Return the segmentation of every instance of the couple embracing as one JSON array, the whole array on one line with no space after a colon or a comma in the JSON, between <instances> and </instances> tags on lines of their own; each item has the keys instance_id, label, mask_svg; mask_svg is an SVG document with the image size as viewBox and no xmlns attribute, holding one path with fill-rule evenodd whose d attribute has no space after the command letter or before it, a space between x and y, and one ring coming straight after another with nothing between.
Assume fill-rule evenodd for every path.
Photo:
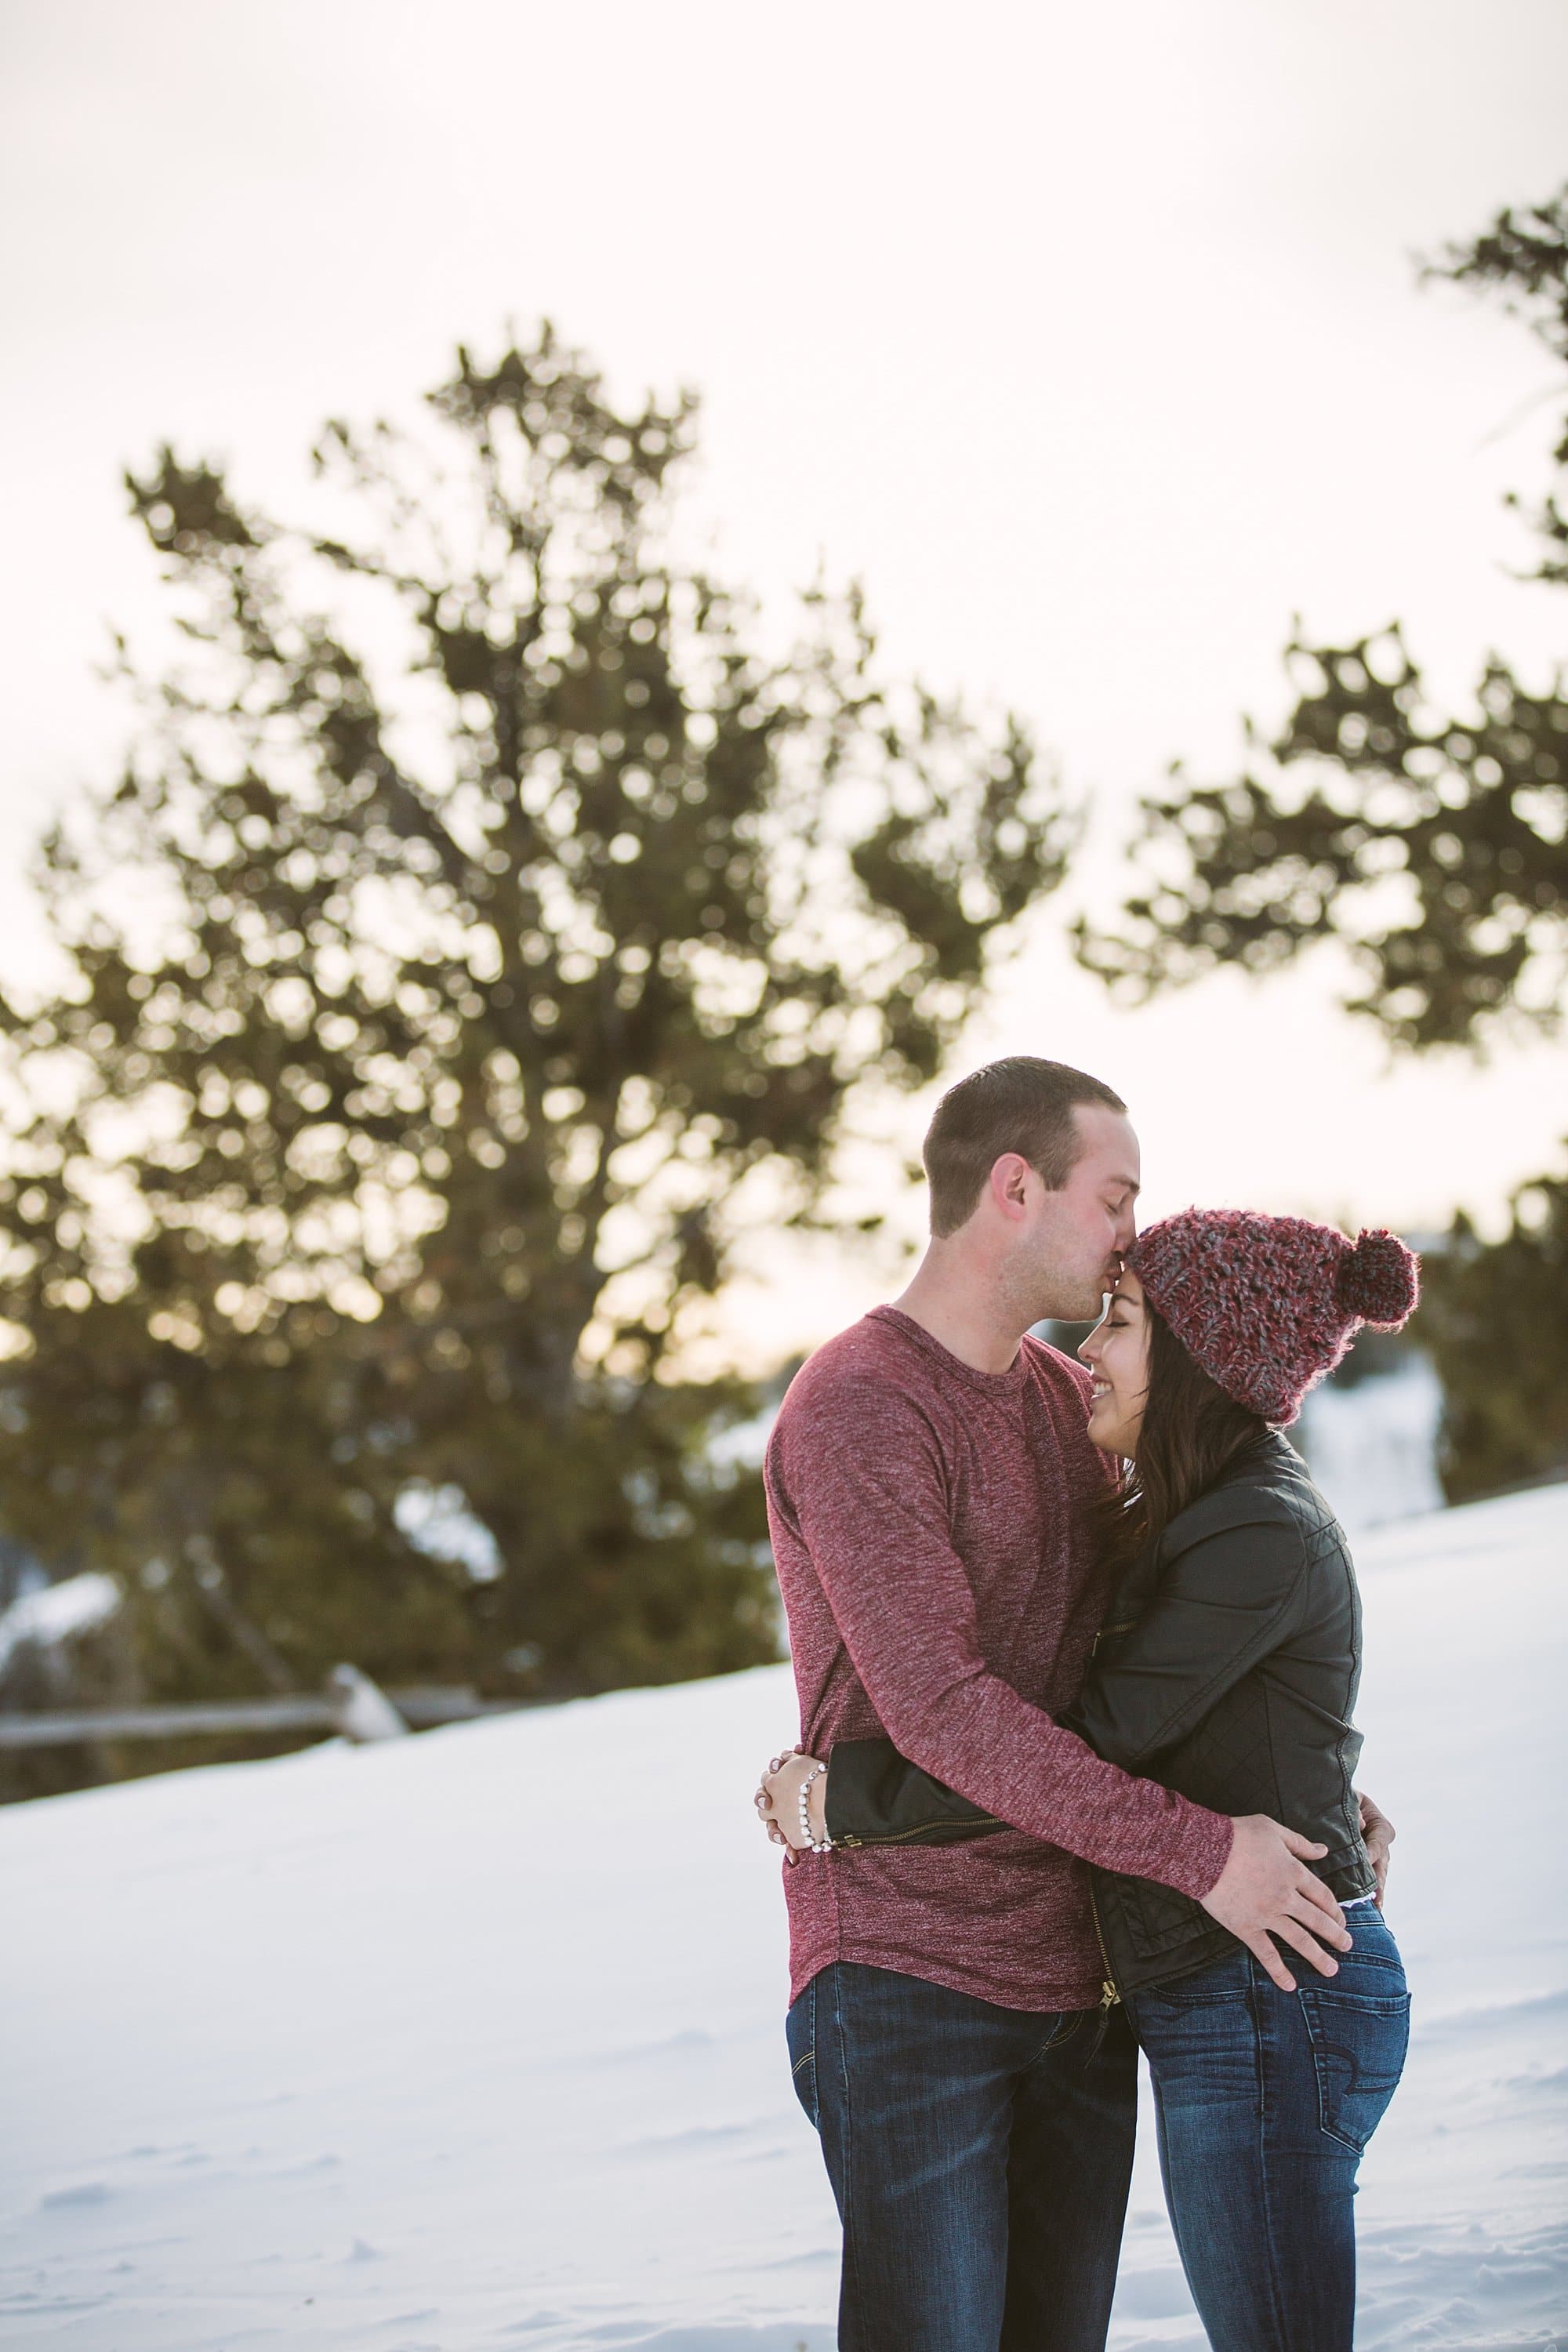
<instances>
[{"instance_id":1,"label":"couple embracing","mask_svg":"<svg viewBox=\"0 0 1568 2352\"><path fill-rule=\"evenodd\" d=\"M1363 1324L1397 1327L1415 1304L1415 1261L1392 1234L1343 1235L1303 1220L1194 1209L1137 1234L1138 1145L1123 1103L1106 1085L1059 1064L1019 1056L985 1066L944 1096L925 1142L932 1242L907 1291L819 1349L795 1380L768 1448L768 1507L801 1708L801 1748L773 1760L757 1803L785 1855L793 1989L787 2034L796 2091L819 2136L844 2229L839 2352L1090 2352L1105 2344L1132 2159L1137 2049L1151 2065L1165 2190L1183 2266L1215 2352L1349 2352L1354 2315L1354 2173L1404 2064L1409 1996L1381 1901L1390 1826L1352 1787L1361 1613L1344 1536L1280 1430ZM1042 1318L1087 1319L1110 1304L1077 1364L1027 1334Z\"/></svg>"}]
</instances>

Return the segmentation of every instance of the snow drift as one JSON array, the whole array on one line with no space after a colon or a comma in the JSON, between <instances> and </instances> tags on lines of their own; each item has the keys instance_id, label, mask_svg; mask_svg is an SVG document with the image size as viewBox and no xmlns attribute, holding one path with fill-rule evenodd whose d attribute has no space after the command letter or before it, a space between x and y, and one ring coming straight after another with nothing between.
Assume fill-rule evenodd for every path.
<instances>
[{"instance_id":1,"label":"snow drift","mask_svg":"<svg viewBox=\"0 0 1568 2352\"><path fill-rule=\"evenodd\" d=\"M829 2352L836 2283L835 2220L814 2141L790 2092L781 2027L785 1979L777 1864L748 1807L757 1764L795 1722L786 1669L769 1669L682 1688L624 1695L355 1751L333 1745L271 1763L207 1769L0 1812L5 2126L0 2136L0 2342L101 2352L230 2352L268 2344L403 2352L648 2346L681 2352ZM1365 1780L1400 1826L1390 1909L1415 1988L1416 2026L1408 2078L1363 2168L1361 2345L1540 2351L1568 2322L1568 1924L1558 1820L1568 1565L1568 1490L1558 1488L1404 1523L1360 1542L1366 1609ZM1144 2135L1111 2340L1118 2352L1203 2345L1175 2260Z\"/></svg>"}]
</instances>

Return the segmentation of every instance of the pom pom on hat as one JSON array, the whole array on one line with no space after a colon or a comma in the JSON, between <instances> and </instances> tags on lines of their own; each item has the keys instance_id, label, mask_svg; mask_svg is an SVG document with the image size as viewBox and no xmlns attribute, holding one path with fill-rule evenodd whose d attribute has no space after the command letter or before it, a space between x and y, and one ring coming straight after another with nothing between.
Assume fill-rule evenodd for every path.
<instances>
[{"instance_id":1,"label":"pom pom on hat","mask_svg":"<svg viewBox=\"0 0 1568 2352\"><path fill-rule=\"evenodd\" d=\"M1380 1329L1398 1329L1413 1312L1419 1297L1418 1260L1397 1236L1384 1229L1363 1230L1339 1265L1334 1283L1335 1299L1344 1311Z\"/></svg>"}]
</instances>

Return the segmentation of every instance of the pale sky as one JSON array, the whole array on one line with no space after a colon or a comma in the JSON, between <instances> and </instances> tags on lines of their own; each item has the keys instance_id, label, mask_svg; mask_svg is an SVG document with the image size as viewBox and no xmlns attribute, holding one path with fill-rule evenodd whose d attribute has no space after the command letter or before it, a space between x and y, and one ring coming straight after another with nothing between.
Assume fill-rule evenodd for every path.
<instances>
[{"instance_id":1,"label":"pale sky","mask_svg":"<svg viewBox=\"0 0 1568 2352\"><path fill-rule=\"evenodd\" d=\"M1025 710L1098 811L1097 856L1080 888L1101 889L1122 815L1178 753L1203 774L1234 772L1244 709L1272 721L1285 706L1279 655L1297 610L1319 634L1356 634L1397 614L1440 689L1461 698L1492 645L1540 682L1563 651L1563 596L1520 582L1531 548L1500 496L1542 484L1557 370L1519 326L1446 289L1417 289L1411 260L1568 177L1568 14L1558 0L1124 0L1123 6L892 5L532 6L518 0L274 0L251 10L167 0L12 0L0 17L0 303L8 351L0 383L8 558L1 572L0 971L25 978L39 953L17 869L47 810L111 768L124 715L90 675L110 621L150 635L160 600L118 483L160 440L234 457L241 493L286 506L303 492L305 449L324 415L405 409L463 339L493 349L504 320L549 315L629 394L689 381L706 400L694 515L722 567L778 611L817 563L864 578L890 665ZM1151 1209L1222 1199L1430 1228L1463 1202L1494 1221L1510 1185L1552 1162L1568 1123L1568 1061L1560 1046L1391 1068L1380 1043L1335 1013L1326 969L1251 992L1227 977L1137 1015L1114 1014L1057 944L1066 898L1052 903L954 1066L1019 1049L1084 1063L1121 1087L1142 1128ZM805 1270L759 1244L756 1283L733 1306L764 1349L821 1335L883 1279L870 1265Z\"/></svg>"}]
</instances>

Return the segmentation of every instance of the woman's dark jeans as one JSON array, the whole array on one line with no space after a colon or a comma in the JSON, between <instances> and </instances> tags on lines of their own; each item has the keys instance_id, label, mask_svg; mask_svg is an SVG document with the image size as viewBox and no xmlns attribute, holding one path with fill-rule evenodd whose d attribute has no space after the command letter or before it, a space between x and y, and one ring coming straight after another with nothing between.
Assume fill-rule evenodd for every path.
<instances>
[{"instance_id":1,"label":"woman's dark jeans","mask_svg":"<svg viewBox=\"0 0 1568 2352\"><path fill-rule=\"evenodd\" d=\"M1352 2202L1359 2158L1399 2082L1408 2042L1409 1997L1397 1946L1379 1909L1357 1906L1345 1914L1355 1941L1330 1979L1287 1953L1299 1990L1283 1994L1248 1952L1128 2000L1129 2013L1152 2073L1162 2165L1169 2209L1185 2274L1214 2352L1351 2352L1354 2315L1355 2266Z\"/></svg>"},{"instance_id":2,"label":"woman's dark jeans","mask_svg":"<svg viewBox=\"0 0 1568 2352\"><path fill-rule=\"evenodd\" d=\"M1104 2352L1131 2172L1136 2114L1136 2051L1121 2011L1016 2011L903 1973L838 1962L823 1969L789 2010L787 2033L795 2089L819 2137L845 2232L838 2352Z\"/></svg>"}]
</instances>

